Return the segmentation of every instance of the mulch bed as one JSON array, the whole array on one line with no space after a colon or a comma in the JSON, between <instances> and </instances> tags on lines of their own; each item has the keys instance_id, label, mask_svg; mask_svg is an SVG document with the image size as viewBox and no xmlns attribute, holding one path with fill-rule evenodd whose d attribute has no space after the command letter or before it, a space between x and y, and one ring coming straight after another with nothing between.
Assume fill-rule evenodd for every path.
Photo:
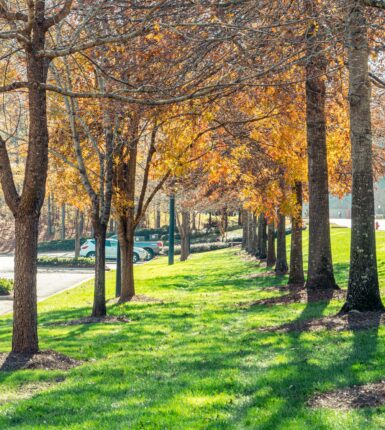
<instances>
[{"instance_id":1,"label":"mulch bed","mask_svg":"<svg viewBox=\"0 0 385 430\"><path fill-rule=\"evenodd\" d=\"M264 278L274 276L277 274L273 271L266 271L264 272L253 273L241 276L237 279L253 279Z\"/></svg>"},{"instance_id":2,"label":"mulch bed","mask_svg":"<svg viewBox=\"0 0 385 430\"><path fill-rule=\"evenodd\" d=\"M116 316L108 315L103 317L87 317L61 322L56 322L47 324L45 325L65 326L69 326L87 324L106 323L104 324L123 323L129 323L132 321L124 315Z\"/></svg>"},{"instance_id":3,"label":"mulch bed","mask_svg":"<svg viewBox=\"0 0 385 430\"><path fill-rule=\"evenodd\" d=\"M307 404L312 408L329 408L333 409L346 410L360 408L377 407L385 405L385 381L379 381L381 382L349 387L329 392L317 394Z\"/></svg>"},{"instance_id":4,"label":"mulch bed","mask_svg":"<svg viewBox=\"0 0 385 430\"><path fill-rule=\"evenodd\" d=\"M287 287L283 287L278 291L291 291L290 293L282 296L267 298L254 301L248 304L249 307L260 305L266 305L268 306L285 304L304 303L308 303L328 301L332 299L344 299L346 296L346 291L342 290L312 290L308 291L302 287L294 288ZM243 304L244 306L247 304Z\"/></svg>"},{"instance_id":5,"label":"mulch bed","mask_svg":"<svg viewBox=\"0 0 385 430\"><path fill-rule=\"evenodd\" d=\"M68 370L81 364L82 362L73 359L63 354L51 350L47 350L32 354L10 353L0 353L0 371L12 371L30 369L59 370Z\"/></svg>"},{"instance_id":6,"label":"mulch bed","mask_svg":"<svg viewBox=\"0 0 385 430\"><path fill-rule=\"evenodd\" d=\"M126 303L132 302L143 303L155 303L164 304L164 301L160 299L144 295L139 294L132 297L130 301ZM119 302L119 298L115 298L108 301L109 304L120 304Z\"/></svg>"},{"instance_id":7,"label":"mulch bed","mask_svg":"<svg viewBox=\"0 0 385 430\"><path fill-rule=\"evenodd\" d=\"M350 330L355 331L368 329L377 327L385 324L385 313L375 312L364 312L352 311L347 314L330 316L316 319L306 320L302 320L277 326L259 328L258 331L263 332L274 332L278 333L297 332L311 332L325 330L333 330L337 331Z\"/></svg>"}]
</instances>

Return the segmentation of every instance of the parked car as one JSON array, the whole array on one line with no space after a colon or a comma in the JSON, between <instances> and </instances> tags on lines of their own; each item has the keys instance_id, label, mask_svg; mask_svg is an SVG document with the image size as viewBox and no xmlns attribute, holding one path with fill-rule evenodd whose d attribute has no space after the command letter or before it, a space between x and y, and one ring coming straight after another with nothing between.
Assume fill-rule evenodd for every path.
<instances>
[{"instance_id":1,"label":"parked car","mask_svg":"<svg viewBox=\"0 0 385 430\"><path fill-rule=\"evenodd\" d=\"M145 241L135 240L135 246L141 248L142 248L147 251L150 257L150 259L154 258L155 255L159 255L161 252L163 248L163 242L161 241ZM112 235L109 239L117 240L117 235Z\"/></svg>"},{"instance_id":2,"label":"parked car","mask_svg":"<svg viewBox=\"0 0 385 430\"><path fill-rule=\"evenodd\" d=\"M117 252L118 240L110 238L106 240L105 249L106 259L117 259ZM82 257L95 258L95 239L89 239L81 246L80 255ZM134 247L133 258L133 262L136 263L140 261L147 261L150 257L148 253L145 249L138 247Z\"/></svg>"}]
</instances>

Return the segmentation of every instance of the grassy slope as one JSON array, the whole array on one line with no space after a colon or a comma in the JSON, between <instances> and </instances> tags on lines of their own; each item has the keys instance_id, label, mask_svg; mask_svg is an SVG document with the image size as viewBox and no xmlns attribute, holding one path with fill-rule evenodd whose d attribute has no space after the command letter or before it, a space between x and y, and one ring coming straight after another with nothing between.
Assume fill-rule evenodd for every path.
<instances>
[{"instance_id":1,"label":"grassy slope","mask_svg":"<svg viewBox=\"0 0 385 430\"><path fill-rule=\"evenodd\" d=\"M138 293L162 299L164 303L132 303L121 307L113 306L108 310L114 314L127 314L132 320L131 324L96 325L61 327L49 325L54 321L76 318L89 313L92 300L92 282L39 304L41 347L53 349L88 362L67 373L56 371L24 371L0 374L0 429L174 429L362 429L385 428L385 408L356 411L309 410L305 401L316 391L382 379L385 362L385 328L365 332L281 334L258 333L255 328L335 312L341 303L264 307L240 308L235 304L277 294L260 288L286 282L285 278L261 277L252 279L247 276L262 270L254 263L243 261L234 249L193 256L188 262L168 267L164 258L136 269ZM349 229L333 229L333 250L338 280L342 286L346 286L349 239ZM10 348L11 319L2 318L0 328L0 350L4 351ZM385 288L385 233L379 233L379 259L382 288ZM113 295L113 273L109 273L108 297Z\"/></svg>"}]
</instances>

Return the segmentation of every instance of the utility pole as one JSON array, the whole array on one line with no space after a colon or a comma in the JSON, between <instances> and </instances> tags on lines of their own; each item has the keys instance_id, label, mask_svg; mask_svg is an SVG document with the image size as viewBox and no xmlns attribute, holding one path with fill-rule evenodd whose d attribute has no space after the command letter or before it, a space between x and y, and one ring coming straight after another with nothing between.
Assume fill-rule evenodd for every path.
<instances>
[{"instance_id":1,"label":"utility pole","mask_svg":"<svg viewBox=\"0 0 385 430\"><path fill-rule=\"evenodd\" d=\"M171 193L170 197L169 218L169 241L168 260L168 264L173 266L174 262L175 242L175 240L174 242L175 234L175 195Z\"/></svg>"}]
</instances>

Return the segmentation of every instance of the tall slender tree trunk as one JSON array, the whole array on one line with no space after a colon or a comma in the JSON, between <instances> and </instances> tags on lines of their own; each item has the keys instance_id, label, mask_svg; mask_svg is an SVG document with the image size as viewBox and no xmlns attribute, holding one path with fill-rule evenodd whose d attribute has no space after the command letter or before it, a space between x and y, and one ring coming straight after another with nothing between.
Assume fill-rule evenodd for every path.
<instances>
[{"instance_id":1,"label":"tall slender tree trunk","mask_svg":"<svg viewBox=\"0 0 385 430\"><path fill-rule=\"evenodd\" d=\"M160 229L161 227L161 214L160 205L158 202L156 205L156 214L155 227L156 229Z\"/></svg>"},{"instance_id":2,"label":"tall slender tree trunk","mask_svg":"<svg viewBox=\"0 0 385 430\"><path fill-rule=\"evenodd\" d=\"M105 243L106 239L107 225L99 223L95 223L94 226L95 236L94 234L95 242L95 248L96 253L95 260L95 267L94 300L92 314L93 317L102 317L106 315L107 311L106 307L105 288L105 267L106 263L105 252Z\"/></svg>"},{"instance_id":3,"label":"tall slender tree trunk","mask_svg":"<svg viewBox=\"0 0 385 430\"><path fill-rule=\"evenodd\" d=\"M78 259L80 255L80 212L78 208L76 208L75 219L75 259Z\"/></svg>"},{"instance_id":4,"label":"tall slender tree trunk","mask_svg":"<svg viewBox=\"0 0 385 430\"><path fill-rule=\"evenodd\" d=\"M274 221L272 221L268 223L268 230L267 237L268 235L267 254L267 259L266 263L267 267L273 267L276 262L275 241L275 236Z\"/></svg>"},{"instance_id":5,"label":"tall slender tree trunk","mask_svg":"<svg viewBox=\"0 0 385 430\"><path fill-rule=\"evenodd\" d=\"M121 253L121 260L122 264L121 269L121 293L119 301L124 302L130 301L135 295L134 272L134 264L133 260L134 246L134 235L135 229L133 225L122 220L118 221L118 230Z\"/></svg>"},{"instance_id":6,"label":"tall slender tree trunk","mask_svg":"<svg viewBox=\"0 0 385 430\"><path fill-rule=\"evenodd\" d=\"M250 216L252 217L251 228L251 249L250 251L253 256L256 256L258 247L258 230L257 232L258 222L257 217L254 213Z\"/></svg>"},{"instance_id":7,"label":"tall slender tree trunk","mask_svg":"<svg viewBox=\"0 0 385 430\"><path fill-rule=\"evenodd\" d=\"M303 285L305 281L303 267L303 260L302 237L302 182L296 182L294 188L296 197L297 205L296 211L291 220L292 228L291 240L290 263L290 270L288 283L292 285Z\"/></svg>"},{"instance_id":8,"label":"tall slender tree trunk","mask_svg":"<svg viewBox=\"0 0 385 430\"><path fill-rule=\"evenodd\" d=\"M259 218L258 239L259 246L258 247L259 252L258 257L262 260L266 259L267 257L267 222L266 218L264 214L261 214Z\"/></svg>"},{"instance_id":9,"label":"tall slender tree trunk","mask_svg":"<svg viewBox=\"0 0 385 430\"><path fill-rule=\"evenodd\" d=\"M66 206L64 202L61 207L61 240L65 240L66 236Z\"/></svg>"},{"instance_id":10,"label":"tall slender tree trunk","mask_svg":"<svg viewBox=\"0 0 385 430\"><path fill-rule=\"evenodd\" d=\"M287 259L286 252L286 225L285 221L286 219L283 214L279 213L278 215L277 234L277 258L276 262L275 271L278 275L282 275L287 273L288 269Z\"/></svg>"},{"instance_id":11,"label":"tall slender tree trunk","mask_svg":"<svg viewBox=\"0 0 385 430\"><path fill-rule=\"evenodd\" d=\"M33 353L38 351L37 316L36 280L37 266L37 245L39 217L31 215L25 215L15 218L15 240L16 244L15 253L14 303L13 335L12 342L12 351L20 353Z\"/></svg>"},{"instance_id":12,"label":"tall slender tree trunk","mask_svg":"<svg viewBox=\"0 0 385 430\"><path fill-rule=\"evenodd\" d=\"M47 234L46 236L48 240L51 236L52 232L52 211L51 198L51 194L48 195L47 208Z\"/></svg>"},{"instance_id":13,"label":"tall slender tree trunk","mask_svg":"<svg viewBox=\"0 0 385 430\"><path fill-rule=\"evenodd\" d=\"M180 228L181 238L181 252L180 261L185 261L187 260L190 253L190 213L185 211L182 211L182 220Z\"/></svg>"},{"instance_id":14,"label":"tall slender tree trunk","mask_svg":"<svg viewBox=\"0 0 385 430\"><path fill-rule=\"evenodd\" d=\"M370 105L371 91L368 70L369 51L366 20L361 2L355 1L350 9L348 19L349 80L350 130L352 149L352 171L353 175L352 198L352 222L350 268L347 299L341 311L347 312L351 310L366 311L376 311L384 309L380 296L379 287L376 254L373 177L372 160L372 138Z\"/></svg>"},{"instance_id":15,"label":"tall slender tree trunk","mask_svg":"<svg viewBox=\"0 0 385 430\"><path fill-rule=\"evenodd\" d=\"M247 246L248 238L248 212L244 209L243 209L241 214L242 216L242 249L246 250Z\"/></svg>"},{"instance_id":16,"label":"tall slender tree trunk","mask_svg":"<svg viewBox=\"0 0 385 430\"><path fill-rule=\"evenodd\" d=\"M338 288L334 278L331 249L329 214L329 200L327 154L326 139L326 118L325 111L326 89L325 79L326 69L326 60L323 53L322 34L318 26L312 23L308 30L307 39L306 86L306 111L308 159L309 205L309 252L307 286L309 288L333 289ZM313 0L306 0L309 15L314 19Z\"/></svg>"},{"instance_id":17,"label":"tall slender tree trunk","mask_svg":"<svg viewBox=\"0 0 385 430\"><path fill-rule=\"evenodd\" d=\"M48 166L48 136L46 91L37 84L28 89L29 103L29 125L28 148L22 196L15 201L14 190L9 190L9 184L2 183L7 202L11 204L15 219L15 264L13 336L12 341L12 351L16 353L33 353L38 351L37 318L36 278L37 270L37 244L39 220L42 206L44 201ZM31 51L27 53L27 78L30 83L46 83L49 61L34 54L45 48L45 27L38 22L34 29ZM44 15L44 4L36 5L38 20ZM11 198L6 197L11 194Z\"/></svg>"}]
</instances>

